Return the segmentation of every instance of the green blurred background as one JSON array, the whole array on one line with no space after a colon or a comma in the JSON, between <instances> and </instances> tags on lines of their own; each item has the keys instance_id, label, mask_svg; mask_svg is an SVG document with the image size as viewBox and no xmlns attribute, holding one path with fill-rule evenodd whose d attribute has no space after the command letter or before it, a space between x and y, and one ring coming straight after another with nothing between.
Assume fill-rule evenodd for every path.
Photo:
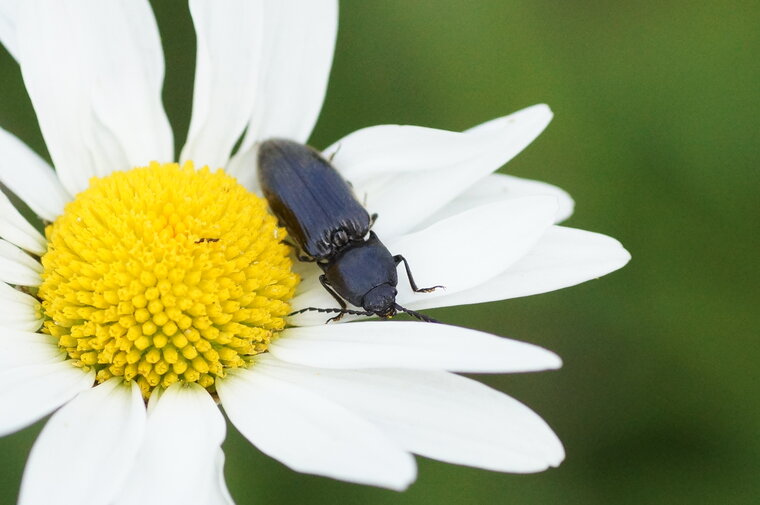
<instances>
[{"instance_id":1,"label":"green blurred background","mask_svg":"<svg viewBox=\"0 0 760 505\"><path fill-rule=\"evenodd\" d=\"M576 212L567 225L614 235L634 254L628 267L603 279L541 296L435 312L440 319L540 344L561 354L566 365L559 372L513 376L489 376L482 379L530 405L552 425L566 446L567 458L560 468L536 475L506 475L419 459L419 479L405 494L297 474L259 453L231 427L225 445L227 479L238 504L339 503L386 504L664 504L683 503L750 504L760 502L760 410L758 406L758 247L758 190L760 186L760 58L760 5L756 1L698 2L679 0L612 2L589 0L491 0L463 1L343 0L335 63L326 102L311 143L321 147L358 128L381 123L404 123L459 130L538 102L549 103L557 116L546 132L502 172L553 182L569 191L576 200ZM183 140L189 121L194 59L194 36L187 7L182 1L154 1L167 59L165 102L178 139ZM44 154L44 146L16 64L0 49L0 123ZM26 456L43 423L0 440L0 505L14 503Z\"/></svg>"}]
</instances>

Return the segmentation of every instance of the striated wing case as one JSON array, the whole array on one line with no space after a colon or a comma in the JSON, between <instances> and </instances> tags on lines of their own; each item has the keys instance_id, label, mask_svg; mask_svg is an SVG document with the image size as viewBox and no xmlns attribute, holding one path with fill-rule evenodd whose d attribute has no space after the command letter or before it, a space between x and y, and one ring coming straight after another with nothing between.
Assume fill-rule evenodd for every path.
<instances>
[{"instance_id":1,"label":"striated wing case","mask_svg":"<svg viewBox=\"0 0 760 505\"><path fill-rule=\"evenodd\" d=\"M343 230L349 240L360 240L369 232L370 218L366 210L357 200L350 185L344 180L333 166L311 147L284 139L272 139L264 142L259 146L258 161L258 175L261 186L273 212L302 251L316 259L328 258L337 252L335 233Z\"/></svg>"}]
</instances>

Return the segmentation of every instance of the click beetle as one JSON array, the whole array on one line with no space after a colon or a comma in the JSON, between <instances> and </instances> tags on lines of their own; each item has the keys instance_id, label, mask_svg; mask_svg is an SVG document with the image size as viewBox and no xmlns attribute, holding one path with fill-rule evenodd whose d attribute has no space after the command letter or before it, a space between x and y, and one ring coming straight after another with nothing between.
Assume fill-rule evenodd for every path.
<instances>
[{"instance_id":1,"label":"click beetle","mask_svg":"<svg viewBox=\"0 0 760 505\"><path fill-rule=\"evenodd\" d=\"M339 320L344 314L373 315L388 318L401 311L428 322L436 322L431 318L396 304L398 278L396 269L399 263L403 262L412 289L416 292L429 292L442 286L418 288L414 280L408 263L402 255L392 255L371 228L378 215L370 215L356 198L350 185L318 151L306 145L283 139L271 139L260 143L258 153L258 176L261 187L272 211L296 243L298 260L316 263L324 272L319 278L322 285L340 305L341 309L305 308L290 315L311 311L339 313L327 321ZM361 311L348 309L346 302L365 310Z\"/></svg>"}]
</instances>

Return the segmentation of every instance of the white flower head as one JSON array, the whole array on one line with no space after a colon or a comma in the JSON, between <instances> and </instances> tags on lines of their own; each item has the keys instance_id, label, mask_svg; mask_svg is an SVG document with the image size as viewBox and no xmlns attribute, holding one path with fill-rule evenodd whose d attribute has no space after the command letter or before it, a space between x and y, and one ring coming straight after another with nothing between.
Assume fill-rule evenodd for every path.
<instances>
[{"instance_id":1,"label":"white flower head","mask_svg":"<svg viewBox=\"0 0 760 505\"><path fill-rule=\"evenodd\" d=\"M192 122L179 164L174 163L173 136L160 99L164 65L157 26L147 0L0 0L0 40L19 63L55 170L12 135L0 129L0 181L48 224L44 237L0 194L0 435L20 430L54 411L31 451L21 487L21 504L232 504L223 476L225 423L216 403L222 404L231 422L260 450L298 471L400 490L416 479L414 453L444 461L505 472L536 472L559 464L565 455L561 443L540 416L506 395L453 372L512 373L559 368L560 358L540 347L463 328L415 321L349 321L325 325L325 314L310 312L288 317L293 310L337 305L319 283L316 266L293 261L284 234L257 195L256 154L258 142L275 136L306 143L318 116L327 85L337 27L337 0L190 0L198 41ZM554 290L604 275L623 266L630 256L614 238L556 225L572 213L573 202L565 192L548 184L492 173L526 147L552 120L549 108L540 104L459 133L412 126L384 125L356 131L323 151L379 218L373 228L390 250L408 258L418 285L446 285L434 293L414 294L402 273L397 303L414 310L508 299Z\"/></svg>"}]
</instances>

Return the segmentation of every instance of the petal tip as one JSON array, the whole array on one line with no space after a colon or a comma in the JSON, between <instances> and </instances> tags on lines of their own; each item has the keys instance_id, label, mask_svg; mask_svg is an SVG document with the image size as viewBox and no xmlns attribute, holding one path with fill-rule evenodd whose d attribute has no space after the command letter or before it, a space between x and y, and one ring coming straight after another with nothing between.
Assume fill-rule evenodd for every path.
<instances>
[{"instance_id":1,"label":"petal tip","mask_svg":"<svg viewBox=\"0 0 760 505\"><path fill-rule=\"evenodd\" d=\"M632 257L631 253L620 244L621 252L620 258L619 259L621 262L621 267L627 264L632 258Z\"/></svg>"},{"instance_id":2,"label":"petal tip","mask_svg":"<svg viewBox=\"0 0 760 505\"><path fill-rule=\"evenodd\" d=\"M609 266L606 273L609 273L620 269L629 263L632 258L631 254L618 240L611 237L607 237L613 242L608 260L609 262Z\"/></svg>"},{"instance_id":3,"label":"petal tip","mask_svg":"<svg viewBox=\"0 0 760 505\"><path fill-rule=\"evenodd\" d=\"M524 108L522 112L531 114L537 121L539 120L546 125L553 119L553 112L551 108L546 104L540 103L542 104L536 104L525 109Z\"/></svg>"},{"instance_id":4,"label":"petal tip","mask_svg":"<svg viewBox=\"0 0 760 505\"><path fill-rule=\"evenodd\" d=\"M556 443L556 447L554 447L552 452L547 459L549 469L550 468L557 468L565 460L566 454L563 446L561 442L557 438Z\"/></svg>"},{"instance_id":5,"label":"petal tip","mask_svg":"<svg viewBox=\"0 0 760 505\"><path fill-rule=\"evenodd\" d=\"M399 472L399 474L393 481L389 481L382 484L377 484L383 487L398 492L404 492L417 480L417 467L415 459L411 454L407 453L408 459L408 465L404 472Z\"/></svg>"},{"instance_id":6,"label":"petal tip","mask_svg":"<svg viewBox=\"0 0 760 505\"><path fill-rule=\"evenodd\" d=\"M551 370L559 369L563 366L563 362L560 356L550 351L547 351L548 355L546 369Z\"/></svg>"}]
</instances>

